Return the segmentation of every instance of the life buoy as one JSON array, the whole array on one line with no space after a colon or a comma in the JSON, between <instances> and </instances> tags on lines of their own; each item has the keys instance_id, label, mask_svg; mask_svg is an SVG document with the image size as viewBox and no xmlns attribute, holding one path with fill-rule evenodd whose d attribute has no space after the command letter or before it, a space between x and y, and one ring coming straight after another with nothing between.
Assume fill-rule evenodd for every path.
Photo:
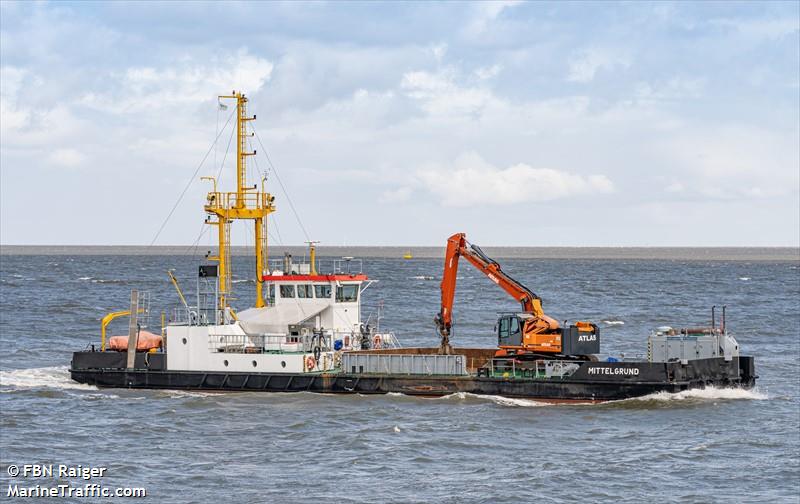
<instances>
[{"instance_id":1,"label":"life buoy","mask_svg":"<svg viewBox=\"0 0 800 504\"><path fill-rule=\"evenodd\" d=\"M313 356L308 356L306 360L306 367L308 371L309 371L313 370L316 366L316 361Z\"/></svg>"},{"instance_id":2,"label":"life buoy","mask_svg":"<svg viewBox=\"0 0 800 504\"><path fill-rule=\"evenodd\" d=\"M382 348L382 341L381 336L376 334L373 338L372 342L373 344L373 348L378 349Z\"/></svg>"}]
</instances>

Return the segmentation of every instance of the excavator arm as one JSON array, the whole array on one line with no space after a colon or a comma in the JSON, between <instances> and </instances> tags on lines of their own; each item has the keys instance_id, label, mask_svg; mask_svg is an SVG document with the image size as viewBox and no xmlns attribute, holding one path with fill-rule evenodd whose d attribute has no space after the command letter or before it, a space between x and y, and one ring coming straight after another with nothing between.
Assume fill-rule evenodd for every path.
<instances>
[{"instance_id":1,"label":"excavator arm","mask_svg":"<svg viewBox=\"0 0 800 504\"><path fill-rule=\"evenodd\" d=\"M533 334L558 331L559 327L558 322L545 314L542 308L541 298L526 287L502 271L499 264L490 258L477 246L467 243L465 233L458 233L453 235L448 239L447 244L443 276L441 284L441 308L435 319L436 324L442 340L440 353L450 354L449 336L451 332L452 322L452 310L455 292L459 258L463 257L477 269L498 285L521 304L523 312L531 314L532 318L526 325L526 332Z\"/></svg>"}]
</instances>

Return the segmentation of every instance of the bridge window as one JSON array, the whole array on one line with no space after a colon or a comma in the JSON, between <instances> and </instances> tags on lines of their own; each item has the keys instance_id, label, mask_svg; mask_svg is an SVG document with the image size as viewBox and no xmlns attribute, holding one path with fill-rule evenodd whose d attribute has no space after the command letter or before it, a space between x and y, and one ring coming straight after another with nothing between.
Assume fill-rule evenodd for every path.
<instances>
[{"instance_id":1,"label":"bridge window","mask_svg":"<svg viewBox=\"0 0 800 504\"><path fill-rule=\"evenodd\" d=\"M269 284L267 290L267 304L271 306L275 305L275 285L273 284Z\"/></svg>"},{"instance_id":2,"label":"bridge window","mask_svg":"<svg viewBox=\"0 0 800 504\"><path fill-rule=\"evenodd\" d=\"M337 287L336 292L336 302L353 302L357 301L358 297L359 285L343 285Z\"/></svg>"},{"instance_id":3,"label":"bridge window","mask_svg":"<svg viewBox=\"0 0 800 504\"><path fill-rule=\"evenodd\" d=\"M316 298L321 299L330 299L332 290L330 285L314 285L315 294Z\"/></svg>"},{"instance_id":4,"label":"bridge window","mask_svg":"<svg viewBox=\"0 0 800 504\"><path fill-rule=\"evenodd\" d=\"M295 286L293 285L280 285L280 297L283 298L295 298Z\"/></svg>"},{"instance_id":5,"label":"bridge window","mask_svg":"<svg viewBox=\"0 0 800 504\"><path fill-rule=\"evenodd\" d=\"M304 284L297 285L297 298L312 298L313 294L312 285Z\"/></svg>"}]
</instances>

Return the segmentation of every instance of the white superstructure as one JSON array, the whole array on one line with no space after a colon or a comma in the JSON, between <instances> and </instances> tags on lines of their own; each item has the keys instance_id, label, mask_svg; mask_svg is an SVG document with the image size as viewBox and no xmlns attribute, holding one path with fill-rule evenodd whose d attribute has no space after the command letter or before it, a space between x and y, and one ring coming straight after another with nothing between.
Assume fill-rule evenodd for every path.
<instances>
[{"instance_id":1,"label":"white superstructure","mask_svg":"<svg viewBox=\"0 0 800 504\"><path fill-rule=\"evenodd\" d=\"M250 308L235 314L228 308L201 306L186 306L177 312L166 329L167 369L185 371L209 371L295 373L330 371L338 367L342 351L397 346L392 333L381 333L361 321L361 295L371 282L349 258L345 261L336 261L330 274L317 274L318 267L311 268L306 264L294 264L286 260L287 270L274 270L263 276L267 306ZM213 269L201 268L200 274L205 284L214 283ZM197 300L204 299L198 291ZM217 296L208 296L210 302Z\"/></svg>"}]
</instances>

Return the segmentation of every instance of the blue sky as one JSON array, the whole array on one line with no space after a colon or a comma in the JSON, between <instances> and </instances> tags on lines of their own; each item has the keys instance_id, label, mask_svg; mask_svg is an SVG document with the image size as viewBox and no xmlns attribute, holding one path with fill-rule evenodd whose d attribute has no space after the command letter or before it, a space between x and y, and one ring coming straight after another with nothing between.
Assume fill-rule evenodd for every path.
<instances>
[{"instance_id":1,"label":"blue sky","mask_svg":"<svg viewBox=\"0 0 800 504\"><path fill-rule=\"evenodd\" d=\"M0 241L5 244L149 244L230 112L218 111L216 95L238 88L249 95L257 129L310 238L331 245L441 245L452 232L465 231L474 242L489 245L568 246L799 246L800 237L800 2L600 3L397 3L1 3L0 8ZM204 243L202 206L208 184L193 182L156 244ZM267 180L279 210L270 228L274 243L298 244L306 240L272 172ZM224 186L231 187L233 164L224 156L229 135L225 133L198 175L216 174L222 165ZM233 228L237 243L253 241L247 231ZM257 167L264 171L269 164L260 153Z\"/></svg>"}]
</instances>

